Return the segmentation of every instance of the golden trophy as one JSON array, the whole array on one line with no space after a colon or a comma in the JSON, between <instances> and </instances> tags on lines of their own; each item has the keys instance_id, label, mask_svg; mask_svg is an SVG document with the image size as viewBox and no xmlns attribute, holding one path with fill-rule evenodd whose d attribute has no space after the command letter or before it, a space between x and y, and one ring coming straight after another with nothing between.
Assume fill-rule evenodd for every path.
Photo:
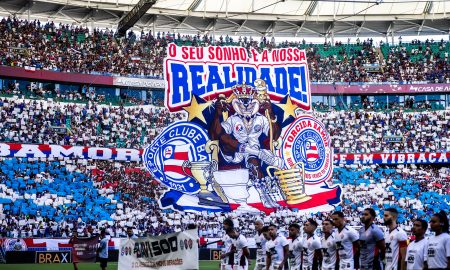
<instances>
[{"instance_id":1,"label":"golden trophy","mask_svg":"<svg viewBox=\"0 0 450 270\"><path fill-rule=\"evenodd\" d=\"M218 164L216 160L208 161L191 161L185 160L182 165L182 169L185 174L190 176L196 180L200 185L200 189L197 195L199 199L199 204L208 205L220 206L227 203L227 199L222 190L215 180L213 178L213 172L218 171ZM208 190L208 183L210 183L212 187L216 194ZM189 168L190 172L186 170Z\"/></svg>"},{"instance_id":2,"label":"golden trophy","mask_svg":"<svg viewBox=\"0 0 450 270\"><path fill-rule=\"evenodd\" d=\"M187 160L183 162L182 167L183 172L187 175L189 175L193 177L200 185L200 193L208 193L206 175L206 169L212 169L216 167L217 163L208 161L198 161L192 162ZM190 169L190 173L185 169L189 168Z\"/></svg>"},{"instance_id":3,"label":"golden trophy","mask_svg":"<svg viewBox=\"0 0 450 270\"><path fill-rule=\"evenodd\" d=\"M312 198L305 193L305 186L304 182L305 176L305 170L303 162L298 162L291 167L291 169L281 170L274 166L267 166L267 173L271 178L275 177L279 181L279 185L282 191L285 196L287 204L296 204L307 201ZM270 169L275 169L273 174L271 173Z\"/></svg>"}]
</instances>

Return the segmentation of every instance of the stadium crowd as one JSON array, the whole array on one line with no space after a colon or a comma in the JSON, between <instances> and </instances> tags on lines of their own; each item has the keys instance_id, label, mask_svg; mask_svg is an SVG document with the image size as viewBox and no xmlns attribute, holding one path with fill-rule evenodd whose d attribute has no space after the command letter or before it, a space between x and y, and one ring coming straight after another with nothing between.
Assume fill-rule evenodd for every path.
<instances>
[{"instance_id":1,"label":"stadium crowd","mask_svg":"<svg viewBox=\"0 0 450 270\"><path fill-rule=\"evenodd\" d=\"M235 40L228 36L213 40L209 35L185 36L163 33L129 33L125 38L118 38L112 30L92 30L78 26L3 18L0 23L0 65L80 73L95 73L160 78L167 44L173 42L182 45L204 46L213 45L226 46L233 45L259 49L286 47L298 47L306 50L312 82L417 82L450 83L449 61L450 43L442 41L428 41L396 45L382 44L377 48L370 39L356 44L308 44L304 41L276 43L263 37L260 41L245 37ZM75 229L80 236L89 236L107 226L111 237L125 237L127 228L133 227L138 236L163 234L186 229L189 224L197 224L200 237L225 237L221 225L230 216L243 236L253 236L256 229L254 214L190 213L161 209L158 200L167 188L156 181L138 163L75 159L0 158L0 237L69 237ZM75 101L83 100L87 104L65 103L43 100L49 95L43 89L31 84L28 91L42 100L26 100L4 97L0 101L0 142L139 148L144 147L169 124L185 118L183 113L170 114L166 109L151 106L131 107L100 105L102 97L84 86L81 92L65 93L55 91L56 100ZM386 210L394 206L398 212L398 221L406 232L413 232L416 219L429 219L437 209L450 212L450 168L439 166L411 165L386 166L342 165L334 169L333 184L342 185L343 203L335 209L342 212L350 226L361 226L361 212L368 207L375 209L375 223L381 224ZM450 110L404 112L404 108L432 108L427 102L413 106L413 101L407 100L403 108L397 107L392 111L372 111L373 105L363 101L362 111L334 110L325 113L316 111L315 116L322 120L330 134L335 153L450 152ZM280 207L277 212L257 214L265 225L274 224L287 234L293 222L323 226L330 213L312 213L308 215ZM14 94L21 93L18 85L12 85L6 90ZM132 98L125 98L134 103L140 103Z\"/></svg>"},{"instance_id":2,"label":"stadium crowd","mask_svg":"<svg viewBox=\"0 0 450 270\"><path fill-rule=\"evenodd\" d=\"M6 142L114 147L141 149L146 146L163 128L176 121L184 119L184 113L169 113L166 109L155 107L121 107L101 105L90 103L86 105L33 100L11 99L0 99L0 141ZM447 135L450 131L450 110L411 112L399 111L377 112L362 111L358 112L345 111L317 112L313 113L325 124L333 142L335 153L426 152L432 151L439 152L450 151L450 139ZM401 138L392 142L391 138Z\"/></svg>"},{"instance_id":3,"label":"stadium crowd","mask_svg":"<svg viewBox=\"0 0 450 270\"><path fill-rule=\"evenodd\" d=\"M221 225L227 217L233 218L240 233L244 236L253 236L257 228L254 223L255 218L260 218L264 224L276 224L280 232L287 235L293 221L304 225L313 220L321 227L330 214L325 212L306 214L280 207L277 212L255 214L191 213L160 209L158 198L168 189L155 181L136 163L62 158L58 159L35 159L1 158L0 163L0 235L4 237L69 237L75 229L80 236L90 236L106 226L111 237L126 237L127 229L132 228L137 236L156 235L184 230L191 224L197 224L200 237L220 238L225 236ZM66 104L32 100L2 99L1 103L1 141L123 147L141 147L145 142L139 138L151 138L171 122L184 118L181 114L169 114L164 109L151 107L116 107L91 104ZM343 203L335 209L341 211L352 228L361 226L361 214L365 208L370 207L376 211L375 223L381 224L387 208L394 206L398 212L398 222L408 234L414 233L415 219L427 219L438 209L448 213L450 209L450 168L439 166L412 165L384 166L342 165L334 169L333 184L342 185ZM330 113L314 112L326 124L338 152L443 151L448 151L447 139L449 112L445 110L429 112L404 112L400 110L391 112L358 112L334 111ZM383 140L384 136L402 136L406 139L401 142L389 143ZM56 127L65 126L72 133L60 132Z\"/></svg>"},{"instance_id":4,"label":"stadium crowd","mask_svg":"<svg viewBox=\"0 0 450 270\"><path fill-rule=\"evenodd\" d=\"M190 213L161 210L157 201L167 188L155 181L137 163L63 158L57 159L37 159L3 158L0 162L0 235L10 237L67 237L74 228L79 231L80 236L99 231L100 227L107 226L112 237L124 236L127 227L134 227L137 235L156 235L185 229L189 224L196 223L201 237L222 237L221 222L228 216L234 217L243 235L251 235L254 230L254 214ZM366 207L373 207L377 212L379 222L384 209L393 205L400 211L399 222L405 230L410 231L412 227L412 219L428 217L435 209L450 211L450 169L444 167L422 166L365 166L347 165L335 168L333 184L342 184L343 195L343 205L336 208L346 214L349 225L356 226L360 225L359 213ZM258 215L266 224L273 223L287 229L287 225L294 221L306 222L307 218L321 219L328 214L319 212L308 215L285 208L281 208L267 215L262 212Z\"/></svg>"},{"instance_id":5,"label":"stadium crowd","mask_svg":"<svg viewBox=\"0 0 450 270\"><path fill-rule=\"evenodd\" d=\"M90 73L127 76L140 76L161 78L167 43L174 42L179 45L206 46L212 45L225 46L240 46L259 50L283 47L295 47L306 49L312 82L335 82L339 83L358 82L398 82L409 83L419 81L442 83L450 83L450 62L448 56L450 49L450 42L438 41L429 41L395 45L381 44L378 49L371 39L361 42L358 38L355 44L330 43L318 44L307 44L304 40L300 42L287 42L275 43L275 40L264 37L259 41L252 38L240 37L234 40L230 36L216 38L206 35L186 36L181 34L142 32L138 34L131 31L125 38L119 38L113 30L88 29L80 26L63 24L57 24L53 22L42 23L38 20L30 21L8 17L0 20L0 30L3 34L0 38L0 65L22 67L77 73Z\"/></svg>"},{"instance_id":6,"label":"stadium crowd","mask_svg":"<svg viewBox=\"0 0 450 270\"><path fill-rule=\"evenodd\" d=\"M450 151L450 138L447 136L450 131L450 111L446 110L435 111L411 112L405 112L401 110L387 112L379 112L361 111L357 112L347 111L315 112L316 116L323 121L330 135L333 145L335 153L372 153L383 152L387 153L398 152L446 152ZM397 138L398 140L391 141L393 138Z\"/></svg>"},{"instance_id":7,"label":"stadium crowd","mask_svg":"<svg viewBox=\"0 0 450 270\"><path fill-rule=\"evenodd\" d=\"M86 28L80 26L58 25L52 22L44 23L37 21L29 21L13 18L3 18L0 24L0 31L4 34L0 40L0 51L1 61L3 65L22 67L26 66L55 71L78 73L95 73L129 75L146 75L158 78L162 73L162 60L167 39L163 38L156 38L151 35L143 36L137 41L135 35L131 35L126 39L120 40L115 38L113 31L96 29L91 32Z\"/></svg>"},{"instance_id":8,"label":"stadium crowd","mask_svg":"<svg viewBox=\"0 0 450 270\"><path fill-rule=\"evenodd\" d=\"M89 104L75 104L30 100L2 99L0 103L0 131L0 141L6 142L72 145L97 146L131 148L140 148L148 144L163 128L176 121L182 119L183 113L170 114L166 109L151 107L120 107Z\"/></svg>"}]
</instances>

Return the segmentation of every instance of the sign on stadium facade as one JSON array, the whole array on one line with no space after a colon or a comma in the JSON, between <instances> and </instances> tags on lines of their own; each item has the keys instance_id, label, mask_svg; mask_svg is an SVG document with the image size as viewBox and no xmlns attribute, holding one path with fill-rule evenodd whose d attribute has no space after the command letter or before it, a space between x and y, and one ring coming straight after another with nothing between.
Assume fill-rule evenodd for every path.
<instances>
[{"instance_id":1,"label":"sign on stadium facade","mask_svg":"<svg viewBox=\"0 0 450 270\"><path fill-rule=\"evenodd\" d=\"M363 94L367 95L380 94L410 94L433 93L439 93L450 92L450 84L432 84L421 82L422 83L410 84L403 84L387 83L381 84L373 83L363 83L341 84L311 84L311 90L313 94L357 94Z\"/></svg>"},{"instance_id":2,"label":"sign on stadium facade","mask_svg":"<svg viewBox=\"0 0 450 270\"><path fill-rule=\"evenodd\" d=\"M113 81L114 86L134 87L141 88L149 88L164 89L165 85L163 80L157 79L146 79L142 78L124 77L115 77L114 76Z\"/></svg>"}]
</instances>

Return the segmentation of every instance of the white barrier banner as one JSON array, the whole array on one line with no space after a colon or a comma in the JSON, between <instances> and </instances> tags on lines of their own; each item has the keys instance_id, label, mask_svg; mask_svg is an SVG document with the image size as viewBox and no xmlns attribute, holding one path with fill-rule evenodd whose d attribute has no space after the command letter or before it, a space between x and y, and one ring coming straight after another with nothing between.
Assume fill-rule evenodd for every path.
<instances>
[{"instance_id":1,"label":"white barrier banner","mask_svg":"<svg viewBox=\"0 0 450 270\"><path fill-rule=\"evenodd\" d=\"M74 159L72 158L89 159L111 160L122 161L141 161L142 151L137 149L113 148L98 147L76 146L50 145L48 144L31 144L9 143L0 143L0 157L12 157L45 158L67 158Z\"/></svg>"},{"instance_id":2,"label":"white barrier banner","mask_svg":"<svg viewBox=\"0 0 450 270\"><path fill-rule=\"evenodd\" d=\"M122 239L120 247L118 270L141 269L157 269L161 270L192 269L199 269L198 242L198 234L196 229L182 232L153 237L129 239Z\"/></svg>"}]
</instances>

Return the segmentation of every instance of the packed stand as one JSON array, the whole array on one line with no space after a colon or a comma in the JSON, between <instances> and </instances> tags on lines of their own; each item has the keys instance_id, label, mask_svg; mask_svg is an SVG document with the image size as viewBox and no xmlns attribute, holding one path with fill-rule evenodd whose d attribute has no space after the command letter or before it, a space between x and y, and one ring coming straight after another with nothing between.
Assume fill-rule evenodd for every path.
<instances>
[{"instance_id":1,"label":"packed stand","mask_svg":"<svg viewBox=\"0 0 450 270\"><path fill-rule=\"evenodd\" d=\"M91 103L87 104L58 103L46 101L11 99L0 99L0 142L7 142L70 145L129 148L140 149L149 144L157 134L170 124L186 118L184 113L169 113L166 109L151 107L120 107L99 105ZM410 112L396 111L386 112L350 111L314 112L314 115L324 123L331 137L335 153L359 153L430 152L443 152L450 151L450 139L447 135L450 131L450 111L446 110L428 112Z\"/></svg>"},{"instance_id":2,"label":"packed stand","mask_svg":"<svg viewBox=\"0 0 450 270\"><path fill-rule=\"evenodd\" d=\"M157 134L171 123L183 119L183 113L169 113L165 108L145 107L122 107L95 105L91 103L85 104L61 103L39 100L18 100L6 98L0 101L0 141L5 142L46 144L73 145L130 148L140 149L150 143Z\"/></svg>"},{"instance_id":3,"label":"packed stand","mask_svg":"<svg viewBox=\"0 0 450 270\"><path fill-rule=\"evenodd\" d=\"M111 161L60 158L37 159L3 158L0 162L0 230L1 236L14 237L68 237L74 228L79 230L80 234L86 236L90 233L98 232L99 227L109 225L111 234L119 237L124 235L127 227L132 226L152 234L166 233L170 225L165 223L156 200L165 188L152 180L148 173L141 168L134 162L122 163ZM104 170L109 170L106 174Z\"/></svg>"},{"instance_id":4,"label":"packed stand","mask_svg":"<svg viewBox=\"0 0 450 270\"><path fill-rule=\"evenodd\" d=\"M103 104L117 106L135 106L152 105L160 107L164 106L164 96L161 97L160 90L150 92L152 95L143 100L143 99L134 97L126 93L122 93L118 95L114 92L104 92L101 94L96 93L95 88L84 85L78 85L78 89L62 90L57 87L53 88L48 86L44 87L44 83L30 82L23 87L19 82L11 82L4 89L0 89L0 96L10 98L16 96L28 99L41 100L52 99L57 102L81 103L85 103L93 102L97 104Z\"/></svg>"},{"instance_id":5,"label":"packed stand","mask_svg":"<svg viewBox=\"0 0 450 270\"><path fill-rule=\"evenodd\" d=\"M167 33L154 33L141 31L140 35L130 31L126 37L119 38L113 30L90 30L80 26L57 24L53 22L42 23L38 20L30 21L7 17L0 22L0 31L5 34L0 38L0 63L5 66L26 67L64 72L83 73L161 78L163 73L163 60L165 56L167 43L173 42L179 45L206 46L214 45L221 46L240 46L259 50L286 47L295 47L306 49L311 78L315 82L341 83L358 82L407 82L424 81L440 83L448 83L450 79L448 54L450 50L449 42L426 42L422 44L404 44L397 46L381 45L381 55L370 39L361 42L358 38L356 44L336 42L334 45L329 42L322 44L307 44L305 40L298 42L287 42L275 43L275 40L262 37L259 41L252 38L242 37L234 38L227 36L214 39L208 35L186 35Z\"/></svg>"},{"instance_id":6,"label":"packed stand","mask_svg":"<svg viewBox=\"0 0 450 270\"><path fill-rule=\"evenodd\" d=\"M446 152L450 151L450 139L448 135L450 131L450 111L446 110L439 111L415 112L391 111L393 112L372 112L362 111L358 112L346 111L334 111L325 113L319 112L314 113L325 125L331 139L335 153L393 153L397 152L401 153L408 152ZM394 141L389 140L393 138L398 139Z\"/></svg>"},{"instance_id":7,"label":"packed stand","mask_svg":"<svg viewBox=\"0 0 450 270\"><path fill-rule=\"evenodd\" d=\"M134 227L137 235L155 235L184 230L190 224L197 224L200 237L223 237L222 222L228 215L235 218L243 235L251 235L254 231L255 214L191 213L160 209L158 199L168 189L154 181L137 163L63 158L57 159L37 159L3 158L0 162L0 235L10 237L68 237L74 228L78 230L81 237L98 232L101 227L107 227L112 237L124 237L128 227ZM334 184L341 184L343 191L343 203L337 207L347 215L350 225L355 226L359 225L358 211L366 207L371 207L377 210L379 221L382 209L397 204L401 212L400 222L407 230L411 228L411 218L425 217L436 209L450 211L450 169L444 167L422 166L362 166L350 165L336 168L334 172ZM273 223L283 227L295 221L305 221L310 217L321 219L328 213L313 213L306 215L301 212L281 208L277 211L267 215L263 213L257 214L266 224Z\"/></svg>"},{"instance_id":8,"label":"packed stand","mask_svg":"<svg viewBox=\"0 0 450 270\"><path fill-rule=\"evenodd\" d=\"M394 101L390 101L388 102L376 100L370 100L367 98L360 100L355 100L348 104L344 104L339 98L335 106L331 106L322 102L312 102L313 110L321 112L327 112L335 110L340 111L366 111L385 112L396 111L401 110L406 112L413 111L426 111L443 110L447 107L443 104L445 104L443 100L417 100L413 97L405 97L404 102Z\"/></svg>"},{"instance_id":9,"label":"packed stand","mask_svg":"<svg viewBox=\"0 0 450 270\"><path fill-rule=\"evenodd\" d=\"M310 80L314 82L381 82L382 75L378 73L370 73L366 71L365 65L373 65L380 66L380 61L371 40L369 40L362 43L344 45L341 43L336 43L334 47L330 44L308 46L304 45L299 47L306 49L308 60Z\"/></svg>"},{"instance_id":10,"label":"packed stand","mask_svg":"<svg viewBox=\"0 0 450 270\"><path fill-rule=\"evenodd\" d=\"M3 232L7 231L14 232L20 235L32 232L39 232L38 236L53 236L53 233L41 235L40 228L45 232L49 229L45 228L53 223L64 224L80 221L105 220L111 220L111 214L116 210L119 197L115 195L107 197L101 194L89 176L89 169L87 160L78 161L74 160L33 159L2 158L0 166L0 198L2 213L2 226ZM59 227L59 233L64 227ZM34 220L31 225L30 220Z\"/></svg>"},{"instance_id":11,"label":"packed stand","mask_svg":"<svg viewBox=\"0 0 450 270\"><path fill-rule=\"evenodd\" d=\"M150 34L143 36L138 40L135 35L131 34L125 39L117 39L113 30L101 30L95 29L91 32L86 28L79 26L71 26L62 24L58 26L52 22L42 23L36 20L32 21L20 20L16 18L3 18L0 24L0 30L3 34L0 40L0 55L2 65L21 67L28 66L48 70L77 73L93 73L160 77L162 73L162 59L165 52L166 38L155 38Z\"/></svg>"},{"instance_id":12,"label":"packed stand","mask_svg":"<svg viewBox=\"0 0 450 270\"><path fill-rule=\"evenodd\" d=\"M334 169L335 183L343 184L343 205L339 208L346 214L353 225L357 225L359 221L359 217L357 213L362 211L365 207L370 207L374 209L378 212L394 204L398 206L399 210L402 214L399 218L399 222L405 225L405 228L409 231L412 225L411 221L418 218L425 218L429 216L438 209L446 212L450 212L450 168L427 165L420 166L412 165L384 166L373 165L369 166L357 165L351 165L349 166L342 166Z\"/></svg>"},{"instance_id":13,"label":"packed stand","mask_svg":"<svg viewBox=\"0 0 450 270\"><path fill-rule=\"evenodd\" d=\"M450 62L449 58L450 48L449 43L442 40L437 42L428 39L424 42L419 40L414 41L411 43L401 44L397 46L382 45L381 49L385 57L385 72L388 77L386 81L401 81L409 83L420 81L426 81L436 83L450 83Z\"/></svg>"}]
</instances>

